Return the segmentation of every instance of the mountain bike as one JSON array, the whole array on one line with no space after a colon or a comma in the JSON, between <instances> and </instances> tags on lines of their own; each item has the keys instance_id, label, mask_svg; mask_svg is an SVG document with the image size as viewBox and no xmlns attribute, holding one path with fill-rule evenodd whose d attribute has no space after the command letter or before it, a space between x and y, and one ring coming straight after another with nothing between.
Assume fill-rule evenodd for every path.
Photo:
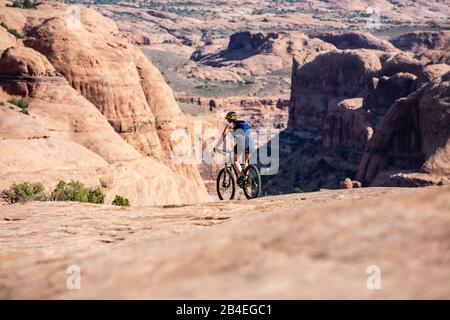
<instances>
[{"instance_id":1,"label":"mountain bike","mask_svg":"<svg viewBox=\"0 0 450 320\"><path fill-rule=\"evenodd\" d=\"M238 173L232 164L233 162L233 152L224 150L216 150L223 153L227 156L224 167L219 172L217 176L216 187L217 193L220 200L232 200L235 196ZM241 187L247 199L253 199L259 197L261 194L261 176L257 167L250 163L243 171L245 179L240 187Z\"/></svg>"}]
</instances>

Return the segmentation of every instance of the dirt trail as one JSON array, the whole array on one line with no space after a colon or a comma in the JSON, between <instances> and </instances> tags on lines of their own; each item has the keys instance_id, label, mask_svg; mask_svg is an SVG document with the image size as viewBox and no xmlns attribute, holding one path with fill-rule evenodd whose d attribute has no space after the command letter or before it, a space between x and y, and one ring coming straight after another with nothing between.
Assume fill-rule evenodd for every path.
<instances>
[{"instance_id":1,"label":"dirt trail","mask_svg":"<svg viewBox=\"0 0 450 320\"><path fill-rule=\"evenodd\" d=\"M250 201L216 202L187 206L145 207L122 208L71 203L31 203L0 207L0 298L195 298L446 298L450 298L450 187L436 187L424 189L395 189L373 188L327 191L271 197ZM78 265L81 269L81 290L66 289L66 270L69 265ZM369 264L381 267L381 290L368 290L366 284L368 275L366 271Z\"/></svg>"}]
</instances>

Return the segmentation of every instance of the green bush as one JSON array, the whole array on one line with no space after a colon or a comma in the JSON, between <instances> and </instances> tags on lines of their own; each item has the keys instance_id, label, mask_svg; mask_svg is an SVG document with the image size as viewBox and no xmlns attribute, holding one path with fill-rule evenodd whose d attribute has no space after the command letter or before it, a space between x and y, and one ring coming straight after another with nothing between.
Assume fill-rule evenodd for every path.
<instances>
[{"instance_id":1,"label":"green bush","mask_svg":"<svg viewBox=\"0 0 450 320\"><path fill-rule=\"evenodd\" d=\"M296 193L303 193L304 191L299 187L294 187L293 192Z\"/></svg>"},{"instance_id":2,"label":"green bush","mask_svg":"<svg viewBox=\"0 0 450 320\"><path fill-rule=\"evenodd\" d=\"M68 183L64 181L60 181L52 192L50 198L54 201L73 201L87 203L92 203L99 204L104 203L105 196L99 188L92 190L85 187L81 182L77 181L72 181Z\"/></svg>"},{"instance_id":3,"label":"green bush","mask_svg":"<svg viewBox=\"0 0 450 320\"><path fill-rule=\"evenodd\" d=\"M105 196L99 188L92 189L86 188L80 181L72 181L68 183L64 181L60 181L51 193L50 195L45 193L43 185L39 183L24 182L18 184L14 183L10 188L1 192L0 197L8 203L11 204L19 202L34 201L74 201L88 203L100 204L104 203ZM125 198L126 202L127 204L129 200Z\"/></svg>"},{"instance_id":4,"label":"green bush","mask_svg":"<svg viewBox=\"0 0 450 320\"><path fill-rule=\"evenodd\" d=\"M16 29L10 28L5 24L2 22L1 24L0 22L0 26L6 29L8 32L16 37L16 39L24 39L25 37L19 33Z\"/></svg>"},{"instance_id":5,"label":"green bush","mask_svg":"<svg viewBox=\"0 0 450 320\"><path fill-rule=\"evenodd\" d=\"M22 113L26 114L30 114L28 112L28 102L27 102L24 100L10 99L12 100L8 100L8 102L20 108Z\"/></svg>"},{"instance_id":6,"label":"green bush","mask_svg":"<svg viewBox=\"0 0 450 320\"><path fill-rule=\"evenodd\" d=\"M130 206L129 200L127 198L117 195L116 195L112 203L113 205L118 206Z\"/></svg>"},{"instance_id":7,"label":"green bush","mask_svg":"<svg viewBox=\"0 0 450 320\"><path fill-rule=\"evenodd\" d=\"M99 204L103 204L104 202L105 196L98 187L97 189L89 190L88 193L88 202L90 203Z\"/></svg>"},{"instance_id":8,"label":"green bush","mask_svg":"<svg viewBox=\"0 0 450 320\"><path fill-rule=\"evenodd\" d=\"M29 0L15 0L12 5L12 7L22 8L26 9L30 9L34 7L33 1Z\"/></svg>"},{"instance_id":9,"label":"green bush","mask_svg":"<svg viewBox=\"0 0 450 320\"><path fill-rule=\"evenodd\" d=\"M1 193L1 196L7 203L11 204L19 202L34 201L44 201L48 200L48 199L44 192L44 186L40 183L23 182L18 184L14 183L9 189L5 190Z\"/></svg>"}]
</instances>

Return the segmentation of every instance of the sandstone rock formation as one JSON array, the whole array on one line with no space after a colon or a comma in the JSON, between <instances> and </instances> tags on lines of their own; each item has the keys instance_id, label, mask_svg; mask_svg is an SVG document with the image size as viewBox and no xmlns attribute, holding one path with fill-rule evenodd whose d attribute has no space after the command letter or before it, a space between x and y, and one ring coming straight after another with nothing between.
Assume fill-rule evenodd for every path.
<instances>
[{"instance_id":1,"label":"sandstone rock formation","mask_svg":"<svg viewBox=\"0 0 450 320\"><path fill-rule=\"evenodd\" d=\"M304 65L298 64L294 57L293 76L291 90L291 102L289 118L289 127L300 130L316 132L322 130L324 118L327 112L328 106L331 99L338 99L343 100L347 98L361 97L365 89L366 91L367 80L377 71L381 68L381 64L377 56L372 52L365 50L346 50L342 51L334 51L322 54L318 56L311 62Z\"/></svg>"},{"instance_id":2,"label":"sandstone rock formation","mask_svg":"<svg viewBox=\"0 0 450 320\"><path fill-rule=\"evenodd\" d=\"M438 64L430 64L424 67L423 71L417 80L418 84L416 85L419 86L428 82L438 79L447 73L450 72L450 65L445 63L442 63Z\"/></svg>"},{"instance_id":3,"label":"sandstone rock formation","mask_svg":"<svg viewBox=\"0 0 450 320\"><path fill-rule=\"evenodd\" d=\"M379 115L384 115L386 112L397 99L408 96L415 88L415 81L417 78L414 74L400 72L390 77L382 76L384 77L373 79L373 86L369 86L369 90L367 96L364 100L364 108L373 112Z\"/></svg>"},{"instance_id":4,"label":"sandstone rock formation","mask_svg":"<svg viewBox=\"0 0 450 320\"><path fill-rule=\"evenodd\" d=\"M324 119L322 130L323 130L322 139L323 146L330 148L338 148L342 147L353 148L363 148L372 135L372 128L373 124L370 120L370 118L362 107L363 98L354 98L352 99L345 99L336 103L332 101L328 107L327 113Z\"/></svg>"},{"instance_id":5,"label":"sandstone rock formation","mask_svg":"<svg viewBox=\"0 0 450 320\"><path fill-rule=\"evenodd\" d=\"M3 154L8 154L8 164L0 170L2 189L19 180L31 180L42 181L49 189L60 179L77 179L93 186L103 185L109 201L116 193L129 197L132 204L150 204L189 203L208 200L207 194L196 166L172 166L170 159L174 141L170 140L172 132L178 128L190 130L189 120L182 115L169 88L158 71L146 59L142 54L119 36L113 22L88 9L82 9L82 23L77 33L69 29L63 17L66 6L54 4L40 6L26 17L26 10L7 8L10 12L23 14L26 18L29 32L25 45L8 48L2 54L0 60L1 85L4 92L2 97L6 100L13 98L26 100L29 105L28 112L37 124L46 134L15 139L20 128L4 124L19 122L26 115L8 112L11 119L1 117L2 127L7 127L2 133ZM4 102L2 109L11 107ZM10 40L2 37L2 43Z\"/></svg>"},{"instance_id":6,"label":"sandstone rock formation","mask_svg":"<svg viewBox=\"0 0 450 320\"><path fill-rule=\"evenodd\" d=\"M315 38L310 38L302 32L257 33L253 33L246 31L231 35L227 47L223 48L213 43L211 47L205 46L194 52L191 58L204 64L216 67L226 67L234 69L239 72L242 69L247 70L253 75L260 75L291 65L291 57L295 54L301 56L303 63L311 61L318 53L336 49L333 45L327 43Z\"/></svg>"},{"instance_id":7,"label":"sandstone rock formation","mask_svg":"<svg viewBox=\"0 0 450 320\"><path fill-rule=\"evenodd\" d=\"M14 46L17 44L16 38L5 29L6 28L0 27L0 50L3 50L9 47Z\"/></svg>"},{"instance_id":8,"label":"sandstone rock formation","mask_svg":"<svg viewBox=\"0 0 450 320\"><path fill-rule=\"evenodd\" d=\"M417 180L421 180L423 185L450 182L449 152L450 140L450 117L448 98L450 94L450 73L439 79L431 82L407 97L397 100L391 107L381 122L379 130L375 134L372 141L368 145L358 170L357 178L366 184L371 183L375 185L392 185L399 184L399 177L394 177L395 183L389 177L400 172L418 172L426 173L430 175L408 176ZM390 175L383 177L383 171L391 171ZM404 177L404 184L408 184L408 177ZM415 185L420 184L416 180ZM434 176L439 176L436 180Z\"/></svg>"},{"instance_id":9,"label":"sandstone rock formation","mask_svg":"<svg viewBox=\"0 0 450 320\"><path fill-rule=\"evenodd\" d=\"M426 64L414 58L411 54L405 53L400 53L388 59L383 65L382 69L378 73L379 76L392 76L400 72L406 72L418 76L422 76L424 65Z\"/></svg>"},{"instance_id":10,"label":"sandstone rock formation","mask_svg":"<svg viewBox=\"0 0 450 320\"><path fill-rule=\"evenodd\" d=\"M399 36L392 38L390 41L394 46L403 51L410 51L418 53L423 52L427 50L439 50L448 49L450 46L450 31L430 32L424 31L426 32L414 32L403 34Z\"/></svg>"},{"instance_id":11,"label":"sandstone rock formation","mask_svg":"<svg viewBox=\"0 0 450 320\"><path fill-rule=\"evenodd\" d=\"M341 189L352 189L353 187L353 183L351 179L350 178L346 178L346 179L340 182Z\"/></svg>"},{"instance_id":12,"label":"sandstone rock formation","mask_svg":"<svg viewBox=\"0 0 450 320\"><path fill-rule=\"evenodd\" d=\"M315 37L329 43L333 44L336 48L344 50L347 49L370 49L384 51L398 51L389 41L378 38L370 33L368 32L332 32L330 33L320 33L313 36Z\"/></svg>"},{"instance_id":13,"label":"sandstone rock formation","mask_svg":"<svg viewBox=\"0 0 450 320\"><path fill-rule=\"evenodd\" d=\"M27 75L34 76L39 76L54 75L55 70L46 57L38 53L34 49L17 46L15 47L9 47L8 49L4 50L1 56L0 69L2 73L13 76Z\"/></svg>"},{"instance_id":14,"label":"sandstone rock formation","mask_svg":"<svg viewBox=\"0 0 450 320\"><path fill-rule=\"evenodd\" d=\"M372 50L333 51L317 56L312 62L298 66L294 63L288 129L280 135L281 149L280 173L272 177L265 177L264 185L272 192L292 192L292 188L299 188L306 191L339 187L339 181L343 181L346 177L355 178L363 185L416 186L449 183L448 162L449 120L447 116L448 82L449 66L445 64L429 64L406 53L395 54L386 60L380 59L378 54Z\"/></svg>"}]
</instances>

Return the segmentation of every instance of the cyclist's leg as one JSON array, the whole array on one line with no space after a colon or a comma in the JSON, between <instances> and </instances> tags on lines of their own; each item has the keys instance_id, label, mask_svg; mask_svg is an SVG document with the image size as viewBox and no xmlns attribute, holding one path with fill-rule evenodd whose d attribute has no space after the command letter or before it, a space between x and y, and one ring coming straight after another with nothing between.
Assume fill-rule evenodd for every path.
<instances>
[{"instance_id":1,"label":"cyclist's leg","mask_svg":"<svg viewBox=\"0 0 450 320\"><path fill-rule=\"evenodd\" d=\"M238 176L242 176L243 174L242 166L241 165L239 160L239 156L235 149L235 151L233 157L234 162L233 165L235 169L238 174Z\"/></svg>"},{"instance_id":2,"label":"cyclist's leg","mask_svg":"<svg viewBox=\"0 0 450 320\"><path fill-rule=\"evenodd\" d=\"M249 164L249 160L254 148L253 137L249 135L248 134L245 138L245 144L244 163L245 166L244 170Z\"/></svg>"},{"instance_id":3,"label":"cyclist's leg","mask_svg":"<svg viewBox=\"0 0 450 320\"><path fill-rule=\"evenodd\" d=\"M250 153L249 150L246 150L244 156L244 170L249 164Z\"/></svg>"},{"instance_id":4,"label":"cyclist's leg","mask_svg":"<svg viewBox=\"0 0 450 320\"><path fill-rule=\"evenodd\" d=\"M234 163L234 167L236 170L238 174L238 176L243 176L243 170L240 161L240 157L241 159L245 146L245 142L243 138L243 136L237 135L236 138L236 143L234 147L234 159L233 157Z\"/></svg>"}]
</instances>

